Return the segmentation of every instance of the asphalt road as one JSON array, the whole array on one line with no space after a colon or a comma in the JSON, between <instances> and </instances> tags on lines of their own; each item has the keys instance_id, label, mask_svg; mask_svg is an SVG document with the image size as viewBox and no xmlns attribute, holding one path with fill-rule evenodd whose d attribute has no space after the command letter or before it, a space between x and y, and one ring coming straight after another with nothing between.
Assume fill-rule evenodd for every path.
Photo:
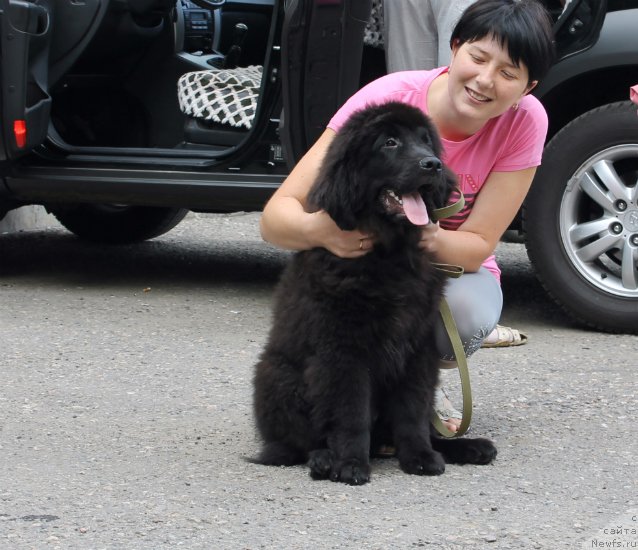
<instances>
[{"instance_id":1,"label":"asphalt road","mask_svg":"<svg viewBox=\"0 0 638 550\"><path fill-rule=\"evenodd\" d=\"M193 548L251 549L532 548L638 548L636 336L594 333L571 323L548 299L533 276L522 245L504 244L499 247L506 304L502 321L528 333L529 343L521 347L478 351L471 363L475 401L473 434L494 438L500 454L491 466L449 466L442 477L423 478L402 474L394 459L374 460L372 482L360 488L310 479L304 467L268 468L244 461L259 449L251 412L251 371L267 335L273 286L288 255L259 241L256 214L240 215L192 215L168 235L136 246L104 248L83 244L59 228L0 237L0 548L120 549Z\"/></svg>"}]
</instances>

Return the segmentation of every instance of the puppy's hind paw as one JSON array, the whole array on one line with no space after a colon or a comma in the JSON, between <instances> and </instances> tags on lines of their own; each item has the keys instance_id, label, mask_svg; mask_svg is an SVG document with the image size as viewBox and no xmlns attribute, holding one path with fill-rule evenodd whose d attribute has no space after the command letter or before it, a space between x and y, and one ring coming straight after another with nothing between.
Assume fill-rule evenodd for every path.
<instances>
[{"instance_id":1,"label":"puppy's hind paw","mask_svg":"<svg viewBox=\"0 0 638 550\"><path fill-rule=\"evenodd\" d=\"M305 458L305 453L299 449L292 447L281 442L269 442L264 444L258 457L248 460L251 462L264 465L281 466L289 466L303 463Z\"/></svg>"},{"instance_id":2,"label":"puppy's hind paw","mask_svg":"<svg viewBox=\"0 0 638 550\"><path fill-rule=\"evenodd\" d=\"M494 444L489 440L485 438L477 438L475 439L468 440L468 446L466 450L465 462L470 464L485 465L490 463L497 457L497 450Z\"/></svg>"},{"instance_id":3,"label":"puppy's hind paw","mask_svg":"<svg viewBox=\"0 0 638 550\"><path fill-rule=\"evenodd\" d=\"M475 438L473 439L438 439L433 442L433 446L442 453L447 463L485 465L490 463L497 457L497 450L494 444L489 440L485 438Z\"/></svg>"}]
</instances>

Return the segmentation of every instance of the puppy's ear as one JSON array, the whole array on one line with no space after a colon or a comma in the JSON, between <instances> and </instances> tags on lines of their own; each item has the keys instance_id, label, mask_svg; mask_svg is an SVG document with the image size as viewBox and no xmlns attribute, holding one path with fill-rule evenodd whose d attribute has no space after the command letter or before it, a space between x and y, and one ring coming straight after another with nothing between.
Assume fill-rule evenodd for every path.
<instances>
[{"instance_id":1,"label":"puppy's ear","mask_svg":"<svg viewBox=\"0 0 638 550\"><path fill-rule=\"evenodd\" d=\"M345 156L327 156L317 181L309 193L308 200L314 209L324 209L342 230L354 230L357 226L357 217L362 205L362 201L356 199L359 195L360 185L358 172L353 166L353 161Z\"/></svg>"}]
</instances>

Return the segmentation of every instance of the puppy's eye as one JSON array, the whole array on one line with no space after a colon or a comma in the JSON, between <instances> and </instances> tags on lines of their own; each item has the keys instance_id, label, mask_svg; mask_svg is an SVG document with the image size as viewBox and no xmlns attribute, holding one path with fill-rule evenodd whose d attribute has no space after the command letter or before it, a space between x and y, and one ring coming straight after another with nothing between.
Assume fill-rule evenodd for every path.
<instances>
[{"instance_id":1,"label":"puppy's eye","mask_svg":"<svg viewBox=\"0 0 638 550\"><path fill-rule=\"evenodd\" d=\"M390 148L395 148L399 146L399 142L395 139L393 138L389 138L385 141L384 146Z\"/></svg>"}]
</instances>

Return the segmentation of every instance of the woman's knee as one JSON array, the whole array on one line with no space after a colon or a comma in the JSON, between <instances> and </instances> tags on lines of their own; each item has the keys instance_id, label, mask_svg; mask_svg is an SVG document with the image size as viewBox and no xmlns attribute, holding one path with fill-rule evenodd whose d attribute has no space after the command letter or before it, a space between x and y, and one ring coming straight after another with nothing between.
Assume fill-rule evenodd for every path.
<instances>
[{"instance_id":1,"label":"woman's knee","mask_svg":"<svg viewBox=\"0 0 638 550\"><path fill-rule=\"evenodd\" d=\"M482 268L479 272L465 275L459 279L450 281L445 296L453 316L467 356L471 355L480 347L482 342L497 324L501 313L502 305L502 294L499 283L492 274ZM437 345L443 359L452 359L454 356L447 332L441 321L437 329Z\"/></svg>"}]
</instances>

